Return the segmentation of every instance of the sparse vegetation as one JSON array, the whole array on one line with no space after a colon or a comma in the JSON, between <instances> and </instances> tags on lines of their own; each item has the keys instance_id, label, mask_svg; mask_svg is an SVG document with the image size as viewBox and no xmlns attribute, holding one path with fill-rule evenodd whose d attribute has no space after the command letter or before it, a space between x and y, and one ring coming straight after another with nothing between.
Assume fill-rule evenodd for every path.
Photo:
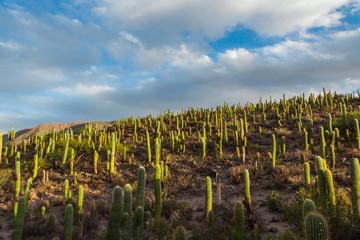
<instances>
[{"instance_id":1,"label":"sparse vegetation","mask_svg":"<svg viewBox=\"0 0 360 240\"><path fill-rule=\"evenodd\" d=\"M273 100L247 104L243 106L226 104L209 109L195 109L191 107L176 114L170 110L162 111L159 115L124 119L100 126L96 123L88 123L82 128L57 131L40 132L26 139L16 138L13 126L7 136L0 133L0 142L4 142L0 155L0 236L18 239L229 239L321 239L315 237L321 235L322 239L360 239L360 172L358 159L360 155L359 114L360 94L339 95L324 91L321 95L299 96L288 99L284 97L278 102Z\"/></svg>"}]
</instances>

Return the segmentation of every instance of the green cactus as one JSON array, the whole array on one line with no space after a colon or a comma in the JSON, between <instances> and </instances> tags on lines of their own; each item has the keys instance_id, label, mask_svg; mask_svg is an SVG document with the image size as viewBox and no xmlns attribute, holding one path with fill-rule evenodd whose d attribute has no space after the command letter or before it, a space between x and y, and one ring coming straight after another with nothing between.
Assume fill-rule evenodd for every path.
<instances>
[{"instance_id":1,"label":"green cactus","mask_svg":"<svg viewBox=\"0 0 360 240\"><path fill-rule=\"evenodd\" d=\"M321 125L320 130L320 143L321 153L321 157L324 159L326 159L326 143L324 133L324 129Z\"/></svg>"},{"instance_id":2,"label":"green cactus","mask_svg":"<svg viewBox=\"0 0 360 240\"><path fill-rule=\"evenodd\" d=\"M351 190L351 198L352 202L353 214L354 219L359 220L360 218L360 169L359 162L357 158L352 158L350 159L350 163L351 183L352 181Z\"/></svg>"},{"instance_id":3,"label":"green cactus","mask_svg":"<svg viewBox=\"0 0 360 240\"><path fill-rule=\"evenodd\" d=\"M209 216L209 212L212 211L212 187L211 178L207 176L206 179L206 191L205 208L205 215L207 219Z\"/></svg>"},{"instance_id":4,"label":"green cactus","mask_svg":"<svg viewBox=\"0 0 360 240\"><path fill-rule=\"evenodd\" d=\"M140 206L144 208L144 191L146 183L146 172L144 167L142 166L140 166L138 170L138 180L137 185L136 202L136 209L139 205Z\"/></svg>"},{"instance_id":5,"label":"green cactus","mask_svg":"<svg viewBox=\"0 0 360 240\"><path fill-rule=\"evenodd\" d=\"M329 239L328 233L328 229L327 224L324 218L321 214L315 212L311 212L307 214L305 221L305 234L306 240L325 240Z\"/></svg>"},{"instance_id":6,"label":"green cactus","mask_svg":"<svg viewBox=\"0 0 360 240\"><path fill-rule=\"evenodd\" d=\"M235 204L234 209L234 221L233 219L234 225L232 229L231 236L231 238L233 240L245 240L245 236L244 217L244 209L243 205L241 201L237 201Z\"/></svg>"},{"instance_id":7,"label":"green cactus","mask_svg":"<svg viewBox=\"0 0 360 240\"><path fill-rule=\"evenodd\" d=\"M304 146L305 150L308 150L309 148L308 133L304 127Z\"/></svg>"},{"instance_id":8,"label":"green cactus","mask_svg":"<svg viewBox=\"0 0 360 240\"><path fill-rule=\"evenodd\" d=\"M83 212L83 208L82 210L83 202L83 186L81 185L79 185L78 192L78 200L77 204L78 208L78 214L81 214L82 216Z\"/></svg>"},{"instance_id":9,"label":"green cactus","mask_svg":"<svg viewBox=\"0 0 360 240\"><path fill-rule=\"evenodd\" d=\"M67 202L69 195L68 197L69 186L69 182L67 178L64 182L64 198L66 202Z\"/></svg>"},{"instance_id":10,"label":"green cactus","mask_svg":"<svg viewBox=\"0 0 360 240\"><path fill-rule=\"evenodd\" d=\"M358 119L355 118L354 121L354 126L355 132L357 143L357 149L360 149L360 135L359 124Z\"/></svg>"},{"instance_id":11,"label":"green cactus","mask_svg":"<svg viewBox=\"0 0 360 240\"><path fill-rule=\"evenodd\" d=\"M110 161L110 174L112 174L116 172L115 169L115 145L116 141L115 134L113 131L111 134L111 144Z\"/></svg>"},{"instance_id":12,"label":"green cactus","mask_svg":"<svg viewBox=\"0 0 360 240\"><path fill-rule=\"evenodd\" d=\"M34 164L33 177L32 177L35 181L36 175L37 177L38 167L38 154L35 154L34 157Z\"/></svg>"},{"instance_id":13,"label":"green cactus","mask_svg":"<svg viewBox=\"0 0 360 240\"><path fill-rule=\"evenodd\" d=\"M132 218L132 188L130 184L126 184L124 188L124 215L123 213L124 218L123 227L123 231L124 235L123 235L122 239L129 240L131 239Z\"/></svg>"},{"instance_id":14,"label":"green cactus","mask_svg":"<svg viewBox=\"0 0 360 240\"><path fill-rule=\"evenodd\" d=\"M45 206L42 206L41 211L41 218L44 219L45 218L45 214L46 210Z\"/></svg>"},{"instance_id":15,"label":"green cactus","mask_svg":"<svg viewBox=\"0 0 360 240\"><path fill-rule=\"evenodd\" d=\"M250 189L250 185L249 172L246 168L244 171L244 189L245 201L249 208L250 206L251 208L251 202Z\"/></svg>"},{"instance_id":16,"label":"green cactus","mask_svg":"<svg viewBox=\"0 0 360 240\"><path fill-rule=\"evenodd\" d=\"M329 202L334 206L335 204L335 192L333 182L332 174L330 170L329 169L325 169L324 173L325 181L326 191Z\"/></svg>"},{"instance_id":17,"label":"green cactus","mask_svg":"<svg viewBox=\"0 0 360 240\"><path fill-rule=\"evenodd\" d=\"M317 171L318 177L318 184L320 196L320 199L325 199L327 195L326 194L325 178L324 173L324 162L322 158L318 156L315 158Z\"/></svg>"},{"instance_id":18,"label":"green cactus","mask_svg":"<svg viewBox=\"0 0 360 240\"><path fill-rule=\"evenodd\" d=\"M119 227L120 229L120 224L122 213L122 188L118 186L116 186L113 191L113 196L112 205L109 218L107 232L106 239L109 240L119 240L120 236Z\"/></svg>"},{"instance_id":19,"label":"green cactus","mask_svg":"<svg viewBox=\"0 0 360 240\"><path fill-rule=\"evenodd\" d=\"M330 113L328 115L328 129L330 133L333 131L332 124L332 117Z\"/></svg>"},{"instance_id":20,"label":"green cactus","mask_svg":"<svg viewBox=\"0 0 360 240\"><path fill-rule=\"evenodd\" d=\"M201 154L201 158L204 158L206 155L206 141L202 136L201 141L201 150L202 148Z\"/></svg>"},{"instance_id":21,"label":"green cactus","mask_svg":"<svg viewBox=\"0 0 360 240\"><path fill-rule=\"evenodd\" d=\"M147 146L148 160L150 163L151 161L151 149L150 140L149 133L147 130L146 134Z\"/></svg>"},{"instance_id":22,"label":"green cactus","mask_svg":"<svg viewBox=\"0 0 360 240\"><path fill-rule=\"evenodd\" d=\"M305 199L304 203L303 204L302 212L303 214L303 218L305 219L308 213L314 211L316 211L316 207L314 202L310 199Z\"/></svg>"},{"instance_id":23,"label":"green cactus","mask_svg":"<svg viewBox=\"0 0 360 240\"><path fill-rule=\"evenodd\" d=\"M25 197L21 196L19 200L15 218L15 223L14 236L14 240L21 240L22 238L23 227L24 223L26 208L26 201Z\"/></svg>"},{"instance_id":24,"label":"green cactus","mask_svg":"<svg viewBox=\"0 0 360 240\"><path fill-rule=\"evenodd\" d=\"M212 240L214 239L214 215L212 209L209 213L208 224L209 222L209 230L208 228L209 235L209 239Z\"/></svg>"},{"instance_id":25,"label":"green cactus","mask_svg":"<svg viewBox=\"0 0 360 240\"><path fill-rule=\"evenodd\" d=\"M65 138L66 136L66 142L64 151L63 158L62 167L63 171L65 171L66 163L67 155L68 151L69 143L70 138L69 133L66 133Z\"/></svg>"},{"instance_id":26,"label":"green cactus","mask_svg":"<svg viewBox=\"0 0 360 240\"><path fill-rule=\"evenodd\" d=\"M154 227L156 231L159 231L160 229L160 220L162 204L161 181L161 169L160 165L156 165L155 170L155 183L154 181L155 187L154 186L155 192L155 212Z\"/></svg>"},{"instance_id":27,"label":"green cactus","mask_svg":"<svg viewBox=\"0 0 360 240\"><path fill-rule=\"evenodd\" d=\"M310 166L308 162L305 162L304 165L304 175L305 185L305 189L310 190L311 188L310 170Z\"/></svg>"},{"instance_id":28,"label":"green cactus","mask_svg":"<svg viewBox=\"0 0 360 240\"><path fill-rule=\"evenodd\" d=\"M187 238L186 231L184 227L182 226L177 226L175 230L175 240L186 240Z\"/></svg>"},{"instance_id":29,"label":"green cactus","mask_svg":"<svg viewBox=\"0 0 360 240\"><path fill-rule=\"evenodd\" d=\"M15 193L15 197L18 197L20 192L21 179L20 166L20 161L15 161L15 166L16 178Z\"/></svg>"},{"instance_id":30,"label":"green cactus","mask_svg":"<svg viewBox=\"0 0 360 240\"><path fill-rule=\"evenodd\" d=\"M271 153L272 157L272 164L273 168L275 168L276 162L276 139L275 134L272 134L272 155Z\"/></svg>"},{"instance_id":31,"label":"green cactus","mask_svg":"<svg viewBox=\"0 0 360 240\"><path fill-rule=\"evenodd\" d=\"M68 204L65 210L65 240L70 240L72 239L73 231L73 206L70 204Z\"/></svg>"},{"instance_id":32,"label":"green cactus","mask_svg":"<svg viewBox=\"0 0 360 240\"><path fill-rule=\"evenodd\" d=\"M3 136L1 130L0 133L0 165L2 162L2 152L3 140Z\"/></svg>"},{"instance_id":33,"label":"green cactus","mask_svg":"<svg viewBox=\"0 0 360 240\"><path fill-rule=\"evenodd\" d=\"M155 165L159 165L160 163L160 140L161 139L157 138L155 140Z\"/></svg>"},{"instance_id":34,"label":"green cactus","mask_svg":"<svg viewBox=\"0 0 360 240\"><path fill-rule=\"evenodd\" d=\"M138 240L143 239L144 235L144 210L142 206L138 206L136 209L135 216L135 223L136 239Z\"/></svg>"},{"instance_id":35,"label":"green cactus","mask_svg":"<svg viewBox=\"0 0 360 240\"><path fill-rule=\"evenodd\" d=\"M99 154L95 149L94 152L94 174L97 174L98 170L97 172L97 163L99 158Z\"/></svg>"},{"instance_id":36,"label":"green cactus","mask_svg":"<svg viewBox=\"0 0 360 240\"><path fill-rule=\"evenodd\" d=\"M30 177L27 181L27 185L25 191L25 210L27 211L29 196L30 191L32 186L32 178Z\"/></svg>"}]
</instances>

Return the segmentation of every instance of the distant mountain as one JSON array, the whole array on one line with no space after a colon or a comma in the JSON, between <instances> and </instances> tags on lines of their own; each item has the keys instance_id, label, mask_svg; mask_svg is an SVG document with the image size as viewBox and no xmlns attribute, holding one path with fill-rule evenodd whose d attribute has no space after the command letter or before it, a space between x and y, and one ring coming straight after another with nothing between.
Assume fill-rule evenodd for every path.
<instances>
[{"instance_id":1,"label":"distant mountain","mask_svg":"<svg viewBox=\"0 0 360 240\"><path fill-rule=\"evenodd\" d=\"M17 143L21 142L22 139L25 139L37 133L41 133L42 132L47 133L52 130L55 129L56 131L60 131L64 129L70 128L74 131L81 128L85 126L88 122L75 122L71 123L55 123L45 124L37 126L38 127L24 129L16 132L14 142ZM102 129L106 126L110 126L114 124L115 122L116 121L108 122L99 121L97 122L90 122L94 125L97 123L97 125L98 129ZM7 134L3 134L3 145L5 145L8 141Z\"/></svg>"}]
</instances>

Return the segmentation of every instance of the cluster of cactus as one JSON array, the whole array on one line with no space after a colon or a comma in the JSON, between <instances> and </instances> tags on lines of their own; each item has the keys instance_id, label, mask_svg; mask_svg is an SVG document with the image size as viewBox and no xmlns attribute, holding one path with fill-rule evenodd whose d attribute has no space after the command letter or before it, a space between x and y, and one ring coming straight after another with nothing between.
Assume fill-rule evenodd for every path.
<instances>
[{"instance_id":1,"label":"cluster of cactus","mask_svg":"<svg viewBox=\"0 0 360 240\"><path fill-rule=\"evenodd\" d=\"M330 170L326 167L326 161L320 157L318 155L315 160L316 162L316 167L318 175L318 180L319 196L321 201L328 200L331 204L335 205L335 192L333 182L332 174Z\"/></svg>"}]
</instances>

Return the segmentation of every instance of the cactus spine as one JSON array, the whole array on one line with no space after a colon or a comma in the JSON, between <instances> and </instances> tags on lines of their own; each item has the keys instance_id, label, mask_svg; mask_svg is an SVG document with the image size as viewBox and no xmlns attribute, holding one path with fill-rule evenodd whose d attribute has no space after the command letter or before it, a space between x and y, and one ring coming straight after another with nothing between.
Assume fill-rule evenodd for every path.
<instances>
[{"instance_id":1,"label":"cactus spine","mask_svg":"<svg viewBox=\"0 0 360 240\"><path fill-rule=\"evenodd\" d=\"M156 165L155 170L155 183L154 181L155 187L155 213L154 226L156 231L159 231L160 229L160 220L162 204L161 187L161 169L160 165Z\"/></svg>"},{"instance_id":2,"label":"cactus spine","mask_svg":"<svg viewBox=\"0 0 360 240\"><path fill-rule=\"evenodd\" d=\"M15 217L15 225L14 236L14 240L21 240L22 238L23 227L24 223L26 207L26 201L25 197L21 196L18 202L18 205Z\"/></svg>"},{"instance_id":3,"label":"cactus spine","mask_svg":"<svg viewBox=\"0 0 360 240\"><path fill-rule=\"evenodd\" d=\"M205 210L206 210L205 215L208 219L209 215L209 212L212 211L212 187L211 178L207 176L206 179L206 195Z\"/></svg>"},{"instance_id":4,"label":"cactus spine","mask_svg":"<svg viewBox=\"0 0 360 240\"><path fill-rule=\"evenodd\" d=\"M359 162L357 158L351 158L350 161L351 183L352 181L351 192L351 196L353 212L353 216L356 220L360 219L360 169Z\"/></svg>"},{"instance_id":5,"label":"cactus spine","mask_svg":"<svg viewBox=\"0 0 360 240\"><path fill-rule=\"evenodd\" d=\"M246 168L244 171L244 189L245 201L249 208L250 206L251 208L251 202L250 189L250 185L249 172Z\"/></svg>"},{"instance_id":6,"label":"cactus spine","mask_svg":"<svg viewBox=\"0 0 360 240\"><path fill-rule=\"evenodd\" d=\"M307 216L305 220L305 236L307 240L325 240L329 239L328 236L328 229L327 224L323 216L322 215L315 212L310 212Z\"/></svg>"},{"instance_id":7,"label":"cactus spine","mask_svg":"<svg viewBox=\"0 0 360 240\"><path fill-rule=\"evenodd\" d=\"M65 210L65 240L72 240L73 226L73 206L70 204L68 204Z\"/></svg>"},{"instance_id":8,"label":"cactus spine","mask_svg":"<svg viewBox=\"0 0 360 240\"><path fill-rule=\"evenodd\" d=\"M122 212L122 188L118 186L116 186L113 191L113 197L111 210L109 218L107 232L106 239L109 240L119 240L120 236L119 230Z\"/></svg>"}]
</instances>

